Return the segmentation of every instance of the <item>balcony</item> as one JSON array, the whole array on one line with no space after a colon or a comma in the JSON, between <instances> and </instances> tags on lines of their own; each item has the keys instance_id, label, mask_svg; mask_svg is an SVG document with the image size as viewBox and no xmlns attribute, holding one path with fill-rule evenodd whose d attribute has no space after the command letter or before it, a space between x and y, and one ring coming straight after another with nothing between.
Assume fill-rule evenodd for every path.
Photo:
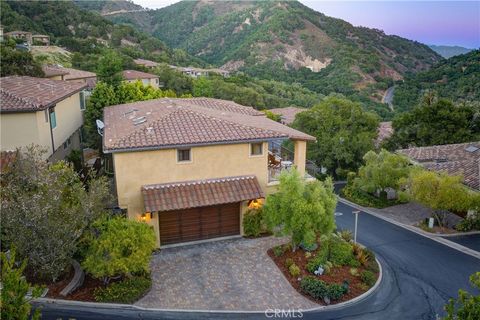
<instances>
[{"instance_id":1,"label":"balcony","mask_svg":"<svg viewBox=\"0 0 480 320\"><path fill-rule=\"evenodd\" d=\"M278 181L280 175L282 171L286 170L290 170L299 161L295 161L295 152L290 149L287 144L283 143L280 141L269 141L268 148L268 182L271 183ZM305 172L305 179L314 179L317 174L320 173L320 169L315 165L315 163L306 159L304 168ZM303 171L303 168L299 168L299 171ZM297 147L297 142L293 144ZM300 158L300 153L296 156ZM306 157L304 153L302 158Z\"/></svg>"}]
</instances>

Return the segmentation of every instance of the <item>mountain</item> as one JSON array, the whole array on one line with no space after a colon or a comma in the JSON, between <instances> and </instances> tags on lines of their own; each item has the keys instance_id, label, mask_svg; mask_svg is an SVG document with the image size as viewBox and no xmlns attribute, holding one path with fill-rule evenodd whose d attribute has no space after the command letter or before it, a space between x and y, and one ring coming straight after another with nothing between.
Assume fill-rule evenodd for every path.
<instances>
[{"instance_id":1,"label":"mountain","mask_svg":"<svg viewBox=\"0 0 480 320\"><path fill-rule=\"evenodd\" d=\"M81 8L86 10L98 12L103 16L113 15L116 14L128 12L144 11L145 9L141 6L136 4L131 1L127 0L87 0L89 1L81 0L73 0L76 5Z\"/></svg>"},{"instance_id":2,"label":"mountain","mask_svg":"<svg viewBox=\"0 0 480 320\"><path fill-rule=\"evenodd\" d=\"M459 46L450 46L438 45L440 46L434 45L429 45L429 47L443 57L448 59L454 56L464 54L473 50L475 49L471 49Z\"/></svg>"},{"instance_id":3,"label":"mountain","mask_svg":"<svg viewBox=\"0 0 480 320\"><path fill-rule=\"evenodd\" d=\"M396 87L393 102L394 108L399 111L406 111L412 109L418 102L425 92L430 91L434 91L442 98L447 98L456 102L480 101L480 50L475 50L465 54L456 56L440 62L427 71L421 72L411 76L406 77L404 83Z\"/></svg>"},{"instance_id":4,"label":"mountain","mask_svg":"<svg viewBox=\"0 0 480 320\"><path fill-rule=\"evenodd\" d=\"M442 58L425 45L396 36L390 36L379 30L353 26L345 21L326 16L307 7L296 1L223 1L201 0L199 1L183 1L161 9L132 14L116 15L112 20L135 25L152 34L172 47L181 48L209 63L232 70L241 70L252 76L269 79L279 79L293 83L297 82L312 90L324 94L336 92L365 103L383 115L389 115L388 107L380 102L384 92L394 81L401 80L408 73L413 73L427 69Z\"/></svg>"},{"instance_id":5,"label":"mountain","mask_svg":"<svg viewBox=\"0 0 480 320\"><path fill-rule=\"evenodd\" d=\"M169 48L164 42L144 32L139 31L131 26L113 23L97 13L81 9L71 1L0 1L1 22L5 32L16 30L21 30L50 35L52 44L67 48L70 51L80 53L74 57L82 60L80 64L92 66L96 56L100 55L105 48L113 48L126 59L141 57L167 63L186 65L191 64L201 66L206 64L201 60L190 56L181 50Z\"/></svg>"}]
</instances>

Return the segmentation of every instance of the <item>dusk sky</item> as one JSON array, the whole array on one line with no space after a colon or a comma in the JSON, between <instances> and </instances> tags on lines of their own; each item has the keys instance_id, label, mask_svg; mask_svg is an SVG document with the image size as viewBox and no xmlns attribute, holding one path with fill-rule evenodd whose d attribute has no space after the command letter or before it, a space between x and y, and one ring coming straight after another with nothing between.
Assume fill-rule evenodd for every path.
<instances>
[{"instance_id":1,"label":"dusk sky","mask_svg":"<svg viewBox=\"0 0 480 320\"><path fill-rule=\"evenodd\" d=\"M426 44L447 45L457 45L472 48L480 48L480 1L335 1L299 0L304 4L329 16L340 18L358 26L364 26L383 30L388 34L395 34L410 39L419 41ZM179 1L171 0L132 0L136 3L148 8L160 8Z\"/></svg>"}]
</instances>

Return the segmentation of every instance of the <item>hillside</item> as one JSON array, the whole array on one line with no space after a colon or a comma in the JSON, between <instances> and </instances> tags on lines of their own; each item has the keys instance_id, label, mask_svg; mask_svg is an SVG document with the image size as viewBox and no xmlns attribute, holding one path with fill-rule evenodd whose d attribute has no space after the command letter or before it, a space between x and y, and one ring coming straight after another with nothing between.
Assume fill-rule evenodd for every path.
<instances>
[{"instance_id":1,"label":"hillside","mask_svg":"<svg viewBox=\"0 0 480 320\"><path fill-rule=\"evenodd\" d=\"M209 63L229 69L244 71L251 75L269 79L280 79L291 83L298 82L310 89L323 94L334 92L342 93L350 97L364 102L385 116L389 113L387 106L379 103L384 92L395 80L403 79L405 73L423 71L442 58L425 45L395 36L388 36L379 30L356 27L342 20L331 18L312 10L296 1L245 1L239 2L229 1L215 2L208 0L200 1L183 1L161 9L135 14L116 15L113 20L134 24L164 41L171 46L185 49L191 54L201 58Z\"/></svg>"},{"instance_id":2,"label":"hillside","mask_svg":"<svg viewBox=\"0 0 480 320\"><path fill-rule=\"evenodd\" d=\"M473 50L474 49L470 49L458 46L447 46L439 45L441 46L434 45L430 45L429 47L440 55L445 58L450 58L454 56L464 54L469 52Z\"/></svg>"},{"instance_id":3,"label":"hillside","mask_svg":"<svg viewBox=\"0 0 480 320\"><path fill-rule=\"evenodd\" d=\"M21 30L50 35L52 44L67 48L69 51L81 53L76 58L94 60L94 55L100 54L104 48L114 48L123 56L132 58L141 57L163 62L182 65L205 65L201 60L189 56L182 50L173 50L160 40L153 37L130 26L113 23L97 13L81 9L71 1L1 1L1 23L5 32L16 30Z\"/></svg>"},{"instance_id":4,"label":"hillside","mask_svg":"<svg viewBox=\"0 0 480 320\"><path fill-rule=\"evenodd\" d=\"M456 102L469 101L480 101L480 50L475 50L463 55L455 56L449 59L441 61L429 70L406 78L404 83L400 85L396 88L393 102L395 108L399 111L404 111L412 109L418 102L422 95L429 90L433 90L437 92L439 97L448 98Z\"/></svg>"},{"instance_id":5,"label":"hillside","mask_svg":"<svg viewBox=\"0 0 480 320\"><path fill-rule=\"evenodd\" d=\"M128 0L87 0L89 1L81 0L73 0L76 5L81 8L86 10L93 11L97 12L104 16L120 13L128 12L141 11L145 10L144 8Z\"/></svg>"}]
</instances>

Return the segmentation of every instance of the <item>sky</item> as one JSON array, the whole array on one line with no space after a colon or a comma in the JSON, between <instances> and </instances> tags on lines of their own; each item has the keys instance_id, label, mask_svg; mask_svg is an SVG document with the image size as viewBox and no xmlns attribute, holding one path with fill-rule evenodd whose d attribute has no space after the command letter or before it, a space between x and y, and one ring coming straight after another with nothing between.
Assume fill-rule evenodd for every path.
<instances>
[{"instance_id":1,"label":"sky","mask_svg":"<svg viewBox=\"0 0 480 320\"><path fill-rule=\"evenodd\" d=\"M345 20L356 26L362 26L384 30L386 34L393 34L427 44L444 45L456 45L471 48L480 48L480 0L462 1L333 1L309 0L299 0L306 6L330 16ZM159 8L178 2L178 0L133 0L133 2L152 9Z\"/></svg>"}]
</instances>

